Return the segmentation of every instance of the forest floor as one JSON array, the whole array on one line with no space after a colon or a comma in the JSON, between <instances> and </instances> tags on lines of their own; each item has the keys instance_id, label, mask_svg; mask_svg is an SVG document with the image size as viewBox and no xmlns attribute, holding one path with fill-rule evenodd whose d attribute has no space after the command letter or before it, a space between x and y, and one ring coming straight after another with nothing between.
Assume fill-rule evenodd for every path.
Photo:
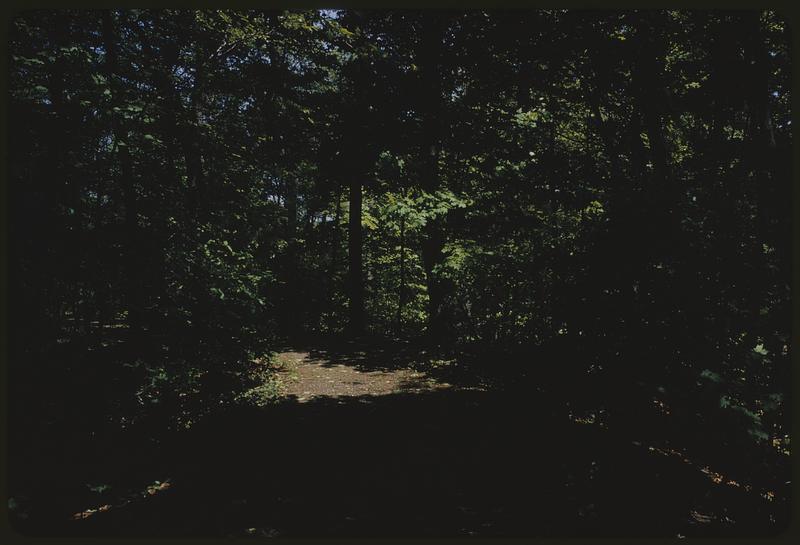
<instances>
[{"instance_id":1,"label":"forest floor","mask_svg":"<svg viewBox=\"0 0 800 545\"><path fill-rule=\"evenodd\" d=\"M369 371L340 362L335 359L326 359L316 358L308 352L284 352L277 355L282 395L295 399L299 402L306 402L316 397L348 397L385 395L395 393L429 391L450 388L452 384L437 381L424 372L410 368L384 369Z\"/></svg>"},{"instance_id":2,"label":"forest floor","mask_svg":"<svg viewBox=\"0 0 800 545\"><path fill-rule=\"evenodd\" d=\"M783 530L789 507L760 490L689 459L681 450L660 448L571 414L551 395L533 390L524 396L480 379L474 372L460 374L453 360L439 360L415 347L346 346L340 347L300 345L286 348L278 357L281 398L270 405L235 407L209 417L178 438L155 445L115 445L92 455L84 452L52 469L63 481L45 483L52 505L16 525L24 534L71 536L384 537L533 536L724 536L769 535Z\"/></svg>"}]
</instances>

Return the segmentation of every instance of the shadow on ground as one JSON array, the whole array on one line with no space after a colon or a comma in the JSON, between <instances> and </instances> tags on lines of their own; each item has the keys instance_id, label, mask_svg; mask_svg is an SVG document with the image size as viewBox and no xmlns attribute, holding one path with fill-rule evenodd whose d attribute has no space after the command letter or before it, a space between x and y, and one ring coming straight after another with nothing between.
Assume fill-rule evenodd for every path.
<instances>
[{"instance_id":1,"label":"shadow on ground","mask_svg":"<svg viewBox=\"0 0 800 545\"><path fill-rule=\"evenodd\" d=\"M16 524L26 534L102 536L409 537L436 536L645 536L770 534L779 530L770 520L776 509L762 499L739 488L716 484L696 467L669 456L662 456L598 426L576 423L543 398L520 399L495 392L455 390L341 398L321 397L302 404L291 398L270 407L231 409L196 426L173 442L145 448L115 471L140 478L142 493L125 503L104 500L89 490L83 499L86 512L73 521L74 505L51 506L47 525L34 517Z\"/></svg>"}]
</instances>

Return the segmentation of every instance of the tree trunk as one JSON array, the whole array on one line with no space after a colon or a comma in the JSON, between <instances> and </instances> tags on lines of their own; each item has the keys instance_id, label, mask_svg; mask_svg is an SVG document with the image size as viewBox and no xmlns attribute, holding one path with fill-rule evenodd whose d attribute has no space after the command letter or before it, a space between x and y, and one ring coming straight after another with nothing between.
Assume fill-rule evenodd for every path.
<instances>
[{"instance_id":1,"label":"tree trunk","mask_svg":"<svg viewBox=\"0 0 800 545\"><path fill-rule=\"evenodd\" d=\"M341 185L336 192L336 209L334 214L331 253L329 276L332 280L335 276L338 268L339 260L339 247L341 242L341 238L339 224L341 216L341 200L343 188Z\"/></svg>"},{"instance_id":2,"label":"tree trunk","mask_svg":"<svg viewBox=\"0 0 800 545\"><path fill-rule=\"evenodd\" d=\"M350 196L349 201L349 234L348 243L349 265L348 274L349 320L348 328L350 337L357 337L363 333L365 329L363 248L362 211L362 194L363 184L375 158L373 127L369 90L374 81L374 76L366 58L352 62L350 82L353 87L352 101L347 121L345 126L346 142L344 146L345 174L348 178Z\"/></svg>"},{"instance_id":3,"label":"tree trunk","mask_svg":"<svg viewBox=\"0 0 800 545\"><path fill-rule=\"evenodd\" d=\"M748 105L751 117L748 138L750 142L749 152L755 184L752 202L755 209L755 243L749 245L752 263L763 262L762 244L768 244L777 248L782 245L773 243L771 224L773 214L770 214L768 198L771 192L775 191L775 170L779 160L776 156L776 143L770 105L770 62L760 21L760 12L756 11L748 14L745 23L745 28L750 41L749 54L752 72L749 79ZM753 267L749 281L752 287L750 309L750 319L755 323L760 322L760 309L764 298L763 291L758 288L768 283L763 267Z\"/></svg>"},{"instance_id":4,"label":"tree trunk","mask_svg":"<svg viewBox=\"0 0 800 545\"><path fill-rule=\"evenodd\" d=\"M285 314L284 318L289 336L293 338L299 331L301 320L301 316L298 294L297 232L297 181L293 174L288 174L285 180L285 200L287 217L286 230L287 249L285 267L284 271L286 280Z\"/></svg>"},{"instance_id":5,"label":"tree trunk","mask_svg":"<svg viewBox=\"0 0 800 545\"><path fill-rule=\"evenodd\" d=\"M350 302L349 315L349 331L351 336L356 337L362 334L364 330L364 297L362 248L363 238L361 221L362 213L362 184L361 169L357 168L350 173L349 188L350 193L349 204L349 233L348 246L349 266L348 289ZM354 161L359 161L354 157L350 157Z\"/></svg>"},{"instance_id":6,"label":"tree trunk","mask_svg":"<svg viewBox=\"0 0 800 545\"><path fill-rule=\"evenodd\" d=\"M67 153L68 153L69 137L66 131L68 125L65 115L66 98L65 93L65 66L61 55L57 54L49 75L47 84L53 111L52 124L49 132L47 156L50 164L44 167L46 174L56 187L55 191L43 191L43 199L48 217L48 223L59 224L59 204L67 198L68 179L66 169L69 163ZM59 329L67 329L66 318L67 297L63 295L68 287L59 288L59 277L51 274L46 277L47 286L44 298L50 305L53 310L44 313L44 323L50 317L54 318L55 324ZM54 25L52 38L55 49L65 44L64 30L61 25ZM52 252L61 258L61 247Z\"/></svg>"},{"instance_id":7,"label":"tree trunk","mask_svg":"<svg viewBox=\"0 0 800 545\"><path fill-rule=\"evenodd\" d=\"M637 68L634 73L638 104L644 129L649 140L651 160L656 187L652 188L659 197L665 196L670 188L670 178L668 154L663 130L664 112L663 106L667 100L667 92L662 80L661 71L663 70L666 47L664 39L659 33L664 26L659 19L653 20L660 14L648 14L641 17L638 32L637 44L639 48Z\"/></svg>"},{"instance_id":8,"label":"tree trunk","mask_svg":"<svg viewBox=\"0 0 800 545\"><path fill-rule=\"evenodd\" d=\"M128 315L128 321L132 334L137 335L141 332L142 320L141 294L139 289L138 228L138 205L133 182L132 163L128 141L128 132L124 125L124 121L112 111L111 120L114 146L119 158L119 183L123 191L125 247L123 263L124 267L123 274ZM111 89L111 107L120 105L120 87L117 82L119 69L115 25L112 11L103 11L103 35L106 51L106 73Z\"/></svg>"},{"instance_id":9,"label":"tree trunk","mask_svg":"<svg viewBox=\"0 0 800 545\"><path fill-rule=\"evenodd\" d=\"M441 80L439 66L443 35L443 23L438 14L430 13L423 16L421 48L419 54L422 76L421 90L422 94L421 106L423 121L421 172L421 187L432 195L439 187L439 176L438 165L440 150L440 136L439 123L441 108ZM429 299L428 320L428 334L431 341L438 341L444 332L443 304L444 300L444 286L435 269L443 262L443 227L441 219L435 219L428 222L425 227L425 238L422 245L422 256Z\"/></svg>"},{"instance_id":10,"label":"tree trunk","mask_svg":"<svg viewBox=\"0 0 800 545\"><path fill-rule=\"evenodd\" d=\"M397 317L397 336L402 338L402 317L405 301L405 216L401 214L400 221L400 244L399 267L399 285Z\"/></svg>"},{"instance_id":11,"label":"tree trunk","mask_svg":"<svg viewBox=\"0 0 800 545\"><path fill-rule=\"evenodd\" d=\"M187 133L181 128L181 122L187 116L174 81L171 76L172 71L179 61L179 52L177 44L166 39L171 34L165 23L164 14L155 14L153 22L156 36L164 40L156 52L151 41L143 42L144 49L153 64L153 83L162 101L161 114L158 120L158 125L164 145L165 160L164 175L169 182L163 190L164 202L170 202L182 192L179 168L180 162L180 150ZM157 292L162 302L167 301L169 297L167 280L168 266L166 258L169 246L169 234L174 228L167 223L167 216L177 217L179 225L185 225L185 207L170 207L169 211L159 214L158 231L163 237L159 242L163 251L157 251L156 256L158 271L157 280Z\"/></svg>"},{"instance_id":12,"label":"tree trunk","mask_svg":"<svg viewBox=\"0 0 800 545\"><path fill-rule=\"evenodd\" d=\"M202 102L205 73L202 48L196 44L194 53L195 73L195 78L189 99L189 113L190 117L184 140L184 152L186 156L187 172L190 187L194 189L194 194L190 193L191 197L191 205L199 221L203 222L207 219L206 194L206 182L204 173L201 140L201 135L199 127Z\"/></svg>"}]
</instances>

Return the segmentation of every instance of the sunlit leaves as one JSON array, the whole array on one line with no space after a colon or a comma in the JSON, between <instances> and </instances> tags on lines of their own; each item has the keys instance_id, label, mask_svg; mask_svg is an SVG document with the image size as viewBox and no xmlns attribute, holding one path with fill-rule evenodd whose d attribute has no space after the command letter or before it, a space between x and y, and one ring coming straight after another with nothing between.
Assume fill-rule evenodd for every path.
<instances>
[{"instance_id":1,"label":"sunlit leaves","mask_svg":"<svg viewBox=\"0 0 800 545\"><path fill-rule=\"evenodd\" d=\"M552 121L552 116L542 105L541 107L526 111L519 109L516 112L513 117L514 123L519 126L525 128L536 128L539 123L547 123ZM540 100L544 103L544 98Z\"/></svg>"}]
</instances>

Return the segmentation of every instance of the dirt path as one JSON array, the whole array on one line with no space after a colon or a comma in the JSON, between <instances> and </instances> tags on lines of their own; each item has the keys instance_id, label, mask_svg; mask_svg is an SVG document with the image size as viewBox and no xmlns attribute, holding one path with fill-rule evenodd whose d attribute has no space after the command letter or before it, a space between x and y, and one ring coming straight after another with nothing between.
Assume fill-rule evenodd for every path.
<instances>
[{"instance_id":1,"label":"dirt path","mask_svg":"<svg viewBox=\"0 0 800 545\"><path fill-rule=\"evenodd\" d=\"M408 368L368 371L362 370L351 364L341 362L346 360L312 358L308 352L283 352L277 356L282 369L279 374L281 381L283 395L296 398L300 402L305 402L315 397L349 397L369 395L377 396L401 392L418 392L450 388L451 384L435 381L423 372Z\"/></svg>"}]
</instances>

